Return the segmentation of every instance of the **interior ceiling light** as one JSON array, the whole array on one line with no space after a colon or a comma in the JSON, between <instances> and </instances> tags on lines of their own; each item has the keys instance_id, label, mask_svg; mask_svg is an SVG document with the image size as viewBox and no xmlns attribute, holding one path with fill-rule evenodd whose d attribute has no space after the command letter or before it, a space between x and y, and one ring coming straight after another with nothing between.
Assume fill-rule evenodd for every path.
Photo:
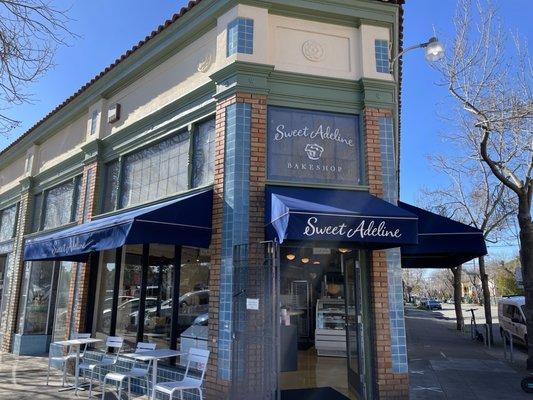
<instances>
[{"instance_id":1,"label":"interior ceiling light","mask_svg":"<svg viewBox=\"0 0 533 400\"><path fill-rule=\"evenodd\" d=\"M309 258L305 257L301 259L301 262L305 264L306 264L310 261Z\"/></svg>"},{"instance_id":2,"label":"interior ceiling light","mask_svg":"<svg viewBox=\"0 0 533 400\"><path fill-rule=\"evenodd\" d=\"M288 254L287 253L286 258L291 261L295 259L296 256L293 254Z\"/></svg>"},{"instance_id":3,"label":"interior ceiling light","mask_svg":"<svg viewBox=\"0 0 533 400\"><path fill-rule=\"evenodd\" d=\"M313 264L315 265L319 265L320 263L320 261L314 261Z\"/></svg>"},{"instance_id":4,"label":"interior ceiling light","mask_svg":"<svg viewBox=\"0 0 533 400\"><path fill-rule=\"evenodd\" d=\"M352 251L351 249L343 248L339 248L339 250L338 248L339 252L344 253L342 254L348 253Z\"/></svg>"}]
</instances>

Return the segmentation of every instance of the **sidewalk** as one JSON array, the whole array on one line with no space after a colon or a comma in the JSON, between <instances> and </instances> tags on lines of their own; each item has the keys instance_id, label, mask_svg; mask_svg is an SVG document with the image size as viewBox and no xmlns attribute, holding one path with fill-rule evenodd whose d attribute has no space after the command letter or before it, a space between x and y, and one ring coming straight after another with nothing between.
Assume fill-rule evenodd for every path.
<instances>
[{"instance_id":1,"label":"sidewalk","mask_svg":"<svg viewBox=\"0 0 533 400\"><path fill-rule=\"evenodd\" d=\"M410 376L410 394L412 400L439 400L444 399L467 400L508 400L533 399L533 395L528 395L521 390L520 381L528 373L522 368L524 356L519 350L514 358L518 361L511 365L504 361L501 344L490 350L485 348L481 343L472 341L468 335L455 331L455 321L448 317L449 310L433 311L419 310L410 306L406 307L406 322ZM496 333L495 338L500 335Z\"/></svg>"},{"instance_id":2,"label":"sidewalk","mask_svg":"<svg viewBox=\"0 0 533 400\"><path fill-rule=\"evenodd\" d=\"M57 370L51 370L50 385L46 385L47 357L26 357L0 353L0 399L5 400L39 400L62 399L77 399L84 400L88 399L88 391L78 392L77 398L73 391L59 392L61 384L61 376ZM104 400L118 399L110 384ZM93 393L93 399L101 399L102 395L98 388ZM145 396L134 398L141 400L147 398Z\"/></svg>"}]
</instances>

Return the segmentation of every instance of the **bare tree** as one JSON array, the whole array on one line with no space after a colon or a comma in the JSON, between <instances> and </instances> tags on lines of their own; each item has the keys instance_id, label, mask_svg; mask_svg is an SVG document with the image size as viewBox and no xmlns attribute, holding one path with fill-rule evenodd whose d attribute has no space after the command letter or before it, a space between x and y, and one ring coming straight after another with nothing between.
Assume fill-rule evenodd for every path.
<instances>
[{"instance_id":1,"label":"bare tree","mask_svg":"<svg viewBox=\"0 0 533 400\"><path fill-rule=\"evenodd\" d=\"M31 101L31 96L27 91L28 85L35 81L53 66L53 58L58 46L67 44L67 39L74 36L67 26L69 20L65 11L54 7L50 0L0 0L0 135L6 136L15 128L20 125L20 121L8 116L5 112L9 107Z\"/></svg>"},{"instance_id":2,"label":"bare tree","mask_svg":"<svg viewBox=\"0 0 533 400\"><path fill-rule=\"evenodd\" d=\"M404 289L406 293L408 302L412 302L412 294L414 293L421 294L421 284L423 280L424 276L424 271L421 269L402 269L402 278L404 286Z\"/></svg>"},{"instance_id":3,"label":"bare tree","mask_svg":"<svg viewBox=\"0 0 533 400\"><path fill-rule=\"evenodd\" d=\"M467 125L458 127L460 133L453 133L446 137L451 142L454 156L435 155L429 157L432 164L437 171L445 175L449 183L442 187L424 190L425 199L431 203L433 208L439 208L451 217L482 230L486 241L494 243L499 242L509 236L509 218L517 213L516 201L510 190L494 176L488 167L477 154L477 144L472 140L473 136L470 127ZM489 326L490 341L493 341L492 332L491 297L488 279L485 266L485 256L478 258L484 309L486 322Z\"/></svg>"},{"instance_id":4,"label":"bare tree","mask_svg":"<svg viewBox=\"0 0 533 400\"><path fill-rule=\"evenodd\" d=\"M464 317L462 311L462 284L462 266L458 266L451 269L453 276L453 291L454 303L456 318L456 329L462 332L464 325Z\"/></svg>"},{"instance_id":5,"label":"bare tree","mask_svg":"<svg viewBox=\"0 0 533 400\"><path fill-rule=\"evenodd\" d=\"M520 257L526 289L526 301L528 332L533 333L533 224L531 218L531 207L533 192L533 100L531 86L533 71L526 44L516 35L507 35L498 19L496 9L489 0L459 0L456 14L454 18L455 36L447 51L447 57L436 67L442 74L445 85L456 102L455 116L463 128L455 137L461 145L466 142L474 144L476 151L471 156L481 160L495 178L511 192L517 205L517 213L520 235ZM528 369L533 369L533 343L529 346Z\"/></svg>"}]
</instances>

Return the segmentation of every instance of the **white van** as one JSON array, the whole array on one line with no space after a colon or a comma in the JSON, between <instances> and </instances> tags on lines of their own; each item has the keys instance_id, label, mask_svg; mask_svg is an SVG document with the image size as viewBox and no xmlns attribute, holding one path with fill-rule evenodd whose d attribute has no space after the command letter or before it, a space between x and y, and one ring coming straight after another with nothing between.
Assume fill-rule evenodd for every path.
<instances>
[{"instance_id":1,"label":"white van","mask_svg":"<svg viewBox=\"0 0 533 400\"><path fill-rule=\"evenodd\" d=\"M525 313L525 296L508 296L498 300L498 316L500 327L500 333L503 338L504 331L505 331L513 335L513 340L518 340L527 346L527 333Z\"/></svg>"}]
</instances>

